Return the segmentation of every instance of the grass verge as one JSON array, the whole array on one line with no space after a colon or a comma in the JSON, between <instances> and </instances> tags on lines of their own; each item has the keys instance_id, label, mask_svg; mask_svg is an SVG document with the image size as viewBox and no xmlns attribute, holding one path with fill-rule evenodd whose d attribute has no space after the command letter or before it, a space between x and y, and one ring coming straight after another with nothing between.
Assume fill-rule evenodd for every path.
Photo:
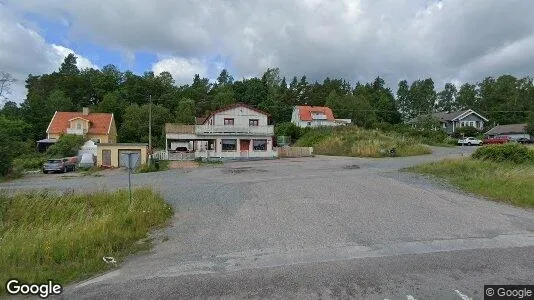
<instances>
[{"instance_id":1,"label":"grass verge","mask_svg":"<svg viewBox=\"0 0 534 300\"><path fill-rule=\"evenodd\" d=\"M308 129L301 138L297 141L296 146L314 147L314 153L321 155L346 156L367 157L385 157L390 155L389 150L395 147L397 156L411 156L431 153L431 149L416 139L411 137L405 137L394 132L383 132L379 130L369 130L363 129L353 126L345 127Z\"/></svg>"},{"instance_id":2,"label":"grass verge","mask_svg":"<svg viewBox=\"0 0 534 300\"><path fill-rule=\"evenodd\" d=\"M469 158L462 159L449 159L437 162L428 163L408 168L408 171L432 175L444 179L448 182L457 186L466 191L492 199L507 202L516 205L526 207L534 207L534 164L515 164L508 162L495 162L487 160L480 160Z\"/></svg>"},{"instance_id":3,"label":"grass verge","mask_svg":"<svg viewBox=\"0 0 534 300\"><path fill-rule=\"evenodd\" d=\"M22 194L11 196L0 195L0 283L0 295L5 295L5 282L10 278L16 278L26 283L45 282L50 279L61 284L83 279L114 267L102 261L104 256L112 256L118 261L131 253L149 248L150 244L136 243L146 237L149 231L165 225L173 213L172 208L158 195L147 189L134 190L130 204L127 191L81 195L74 194L58 195L46 192Z\"/></svg>"},{"instance_id":4,"label":"grass verge","mask_svg":"<svg viewBox=\"0 0 534 300\"><path fill-rule=\"evenodd\" d=\"M169 170L169 161L165 161L163 160L161 161L156 161L149 165L150 164L145 164L141 165L136 169L136 173L147 173L163 171Z\"/></svg>"}]
</instances>

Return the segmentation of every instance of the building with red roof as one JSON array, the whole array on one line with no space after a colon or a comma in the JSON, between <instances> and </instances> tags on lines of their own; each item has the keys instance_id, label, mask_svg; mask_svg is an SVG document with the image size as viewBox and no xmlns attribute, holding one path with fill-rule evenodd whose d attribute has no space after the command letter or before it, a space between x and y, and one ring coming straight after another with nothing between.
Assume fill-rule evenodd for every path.
<instances>
[{"instance_id":1,"label":"building with red roof","mask_svg":"<svg viewBox=\"0 0 534 300\"><path fill-rule=\"evenodd\" d=\"M310 127L329 126L333 126L346 125L351 123L351 119L335 119L334 115L332 111L329 107L313 106L295 106L293 110L292 117L292 122L299 127Z\"/></svg>"},{"instance_id":2,"label":"building with red roof","mask_svg":"<svg viewBox=\"0 0 534 300\"><path fill-rule=\"evenodd\" d=\"M109 113L90 113L89 108L83 108L83 112L64 112L56 111L47 129L47 140L51 141L59 139L60 136L64 134L72 134L84 136L87 140L91 140L97 143L115 143L117 140L117 130L116 128L113 114Z\"/></svg>"}]
</instances>

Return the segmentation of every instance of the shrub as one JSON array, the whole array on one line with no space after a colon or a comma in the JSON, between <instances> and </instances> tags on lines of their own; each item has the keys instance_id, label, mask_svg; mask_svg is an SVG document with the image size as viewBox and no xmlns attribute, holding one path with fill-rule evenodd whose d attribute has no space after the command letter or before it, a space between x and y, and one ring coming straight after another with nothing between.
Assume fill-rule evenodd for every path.
<instances>
[{"instance_id":1,"label":"shrub","mask_svg":"<svg viewBox=\"0 0 534 300\"><path fill-rule=\"evenodd\" d=\"M497 162L510 162L518 164L530 162L534 162L534 151L523 145L517 144L510 144L498 145L491 145L482 147L477 149L471 156L476 159L489 160Z\"/></svg>"},{"instance_id":2,"label":"shrub","mask_svg":"<svg viewBox=\"0 0 534 300\"><path fill-rule=\"evenodd\" d=\"M157 172L158 170L158 168L153 164L143 164L139 166L138 166L136 170L136 173L142 173Z\"/></svg>"},{"instance_id":3,"label":"shrub","mask_svg":"<svg viewBox=\"0 0 534 300\"><path fill-rule=\"evenodd\" d=\"M471 137L469 136L475 137L479 135L480 133L480 131L474 127L468 126L464 126L466 127L462 127L458 128L454 134L454 137L459 138L463 137L461 136L467 137Z\"/></svg>"},{"instance_id":4,"label":"shrub","mask_svg":"<svg viewBox=\"0 0 534 300\"><path fill-rule=\"evenodd\" d=\"M294 124L290 122L285 122L276 125L274 131L275 129L275 135L278 136L290 136L292 141L296 141L301 135L301 131L299 127Z\"/></svg>"},{"instance_id":5,"label":"shrub","mask_svg":"<svg viewBox=\"0 0 534 300\"><path fill-rule=\"evenodd\" d=\"M168 167L169 163L170 162L166 161L153 160L151 164L143 164L139 166L136 170L136 173L143 173L156 172L161 171L168 170L169 166Z\"/></svg>"},{"instance_id":6,"label":"shrub","mask_svg":"<svg viewBox=\"0 0 534 300\"><path fill-rule=\"evenodd\" d=\"M78 151L84 143L84 139L82 136L66 134L61 136L58 141L47 150L47 154L51 156L63 157L76 156L78 153Z\"/></svg>"},{"instance_id":7,"label":"shrub","mask_svg":"<svg viewBox=\"0 0 534 300\"><path fill-rule=\"evenodd\" d=\"M28 154L20 156L13 160L13 166L22 170L33 170L40 169L44 163L48 158L49 157L41 154L34 153L36 154Z\"/></svg>"}]
</instances>

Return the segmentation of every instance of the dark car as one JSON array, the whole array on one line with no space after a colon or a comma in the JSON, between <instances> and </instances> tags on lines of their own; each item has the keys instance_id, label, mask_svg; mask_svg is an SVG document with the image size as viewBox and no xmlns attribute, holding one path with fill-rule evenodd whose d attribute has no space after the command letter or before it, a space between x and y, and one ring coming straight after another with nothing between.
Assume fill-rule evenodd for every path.
<instances>
[{"instance_id":1,"label":"dark car","mask_svg":"<svg viewBox=\"0 0 534 300\"><path fill-rule=\"evenodd\" d=\"M56 172L60 172L64 173L70 171L74 171L75 169L75 163L74 163L68 158L64 158L60 159L50 159L44 163L42 169L43 173Z\"/></svg>"},{"instance_id":2,"label":"dark car","mask_svg":"<svg viewBox=\"0 0 534 300\"><path fill-rule=\"evenodd\" d=\"M186 147L178 147L173 151L178 152L183 152L188 153L191 151Z\"/></svg>"},{"instance_id":3,"label":"dark car","mask_svg":"<svg viewBox=\"0 0 534 300\"><path fill-rule=\"evenodd\" d=\"M519 143L523 144L527 144L532 143L532 140L529 139L525 137L523 137L516 140Z\"/></svg>"}]
</instances>

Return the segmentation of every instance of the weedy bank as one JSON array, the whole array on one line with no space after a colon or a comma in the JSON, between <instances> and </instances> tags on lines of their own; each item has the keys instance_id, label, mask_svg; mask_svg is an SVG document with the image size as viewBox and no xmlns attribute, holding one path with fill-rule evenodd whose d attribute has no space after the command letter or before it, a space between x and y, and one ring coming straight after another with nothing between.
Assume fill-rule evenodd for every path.
<instances>
[{"instance_id":1,"label":"weedy bank","mask_svg":"<svg viewBox=\"0 0 534 300\"><path fill-rule=\"evenodd\" d=\"M433 175L461 188L466 191L492 199L507 202L515 205L527 207L534 207L534 150L524 146L515 144L483 146L474 152L471 158L451 159L420 165L407 169L414 172Z\"/></svg>"},{"instance_id":2,"label":"weedy bank","mask_svg":"<svg viewBox=\"0 0 534 300\"><path fill-rule=\"evenodd\" d=\"M348 127L325 128L319 128L306 130L294 146L314 147L314 153L321 155L368 157L383 157L390 156L390 150L394 148L396 152L396 156L410 156L427 154L431 154L431 149L427 146L423 144L416 138L403 136L395 132L385 132L378 130L372 130L364 129L354 126L346 126Z\"/></svg>"},{"instance_id":3,"label":"weedy bank","mask_svg":"<svg viewBox=\"0 0 534 300\"><path fill-rule=\"evenodd\" d=\"M151 230L164 226L173 214L172 208L165 202L161 196L146 188L133 191L131 204L127 191L81 195L74 194L62 195L44 192L37 192L7 196L0 192L0 278L0 282L5 282L10 278L16 278L24 282L45 282L50 279L61 284L83 279L114 267L114 265L105 263L102 258L112 256L118 261L130 254L150 247L150 242L142 243L137 242L147 237ZM0 294L6 294L3 284L0 288Z\"/></svg>"}]
</instances>

